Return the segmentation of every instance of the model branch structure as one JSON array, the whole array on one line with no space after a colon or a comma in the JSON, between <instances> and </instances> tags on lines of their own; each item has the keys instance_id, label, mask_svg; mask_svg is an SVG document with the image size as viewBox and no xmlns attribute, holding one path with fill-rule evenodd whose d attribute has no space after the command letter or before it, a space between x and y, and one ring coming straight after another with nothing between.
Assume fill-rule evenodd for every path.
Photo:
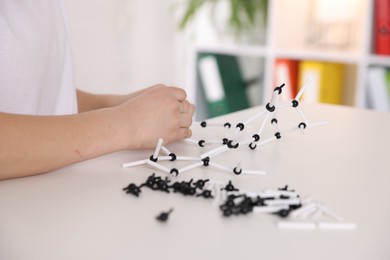
<instances>
[{"instance_id":1,"label":"model branch structure","mask_svg":"<svg viewBox=\"0 0 390 260\"><path fill-rule=\"evenodd\" d=\"M159 139L153 154L148 158L141 160L123 164L123 168L146 164L168 174L165 178L152 174L145 182L140 185L133 183L122 189L127 193L139 197L143 187L168 193L180 193L186 196L193 196L208 199L213 199L213 205L218 206L224 217L243 215L250 213L273 214L284 219L277 222L280 229L313 230L356 230L356 223L346 222L322 203L318 201L313 197L302 199L300 195L293 190L289 190L287 185L282 188L261 190L254 192L242 192L229 181L227 185L220 181L208 179L174 181L171 177L175 177L198 167L211 167L235 175L265 175L264 171L244 169L239 160L233 168L216 162L214 158L231 150L241 149L256 150L274 141L293 133L303 133L312 127L326 123L309 121L301 110L299 101L308 83L307 81L294 99L285 103L279 103L279 98L283 91L284 84L275 88L271 99L262 111L256 113L246 120L235 124L230 122L218 123L207 121L199 122L199 127L204 128L217 127L222 129L219 133L223 133L223 137L214 140L198 139L186 139L186 141L203 149L195 156L179 156L167 149L163 144L163 139ZM295 110L299 120L296 124L285 128L279 123L279 112L285 109ZM190 163L180 168L170 168L161 164L165 161L185 161ZM165 222L173 209L156 216L159 221ZM271 130L266 132L267 123ZM204 153L202 150L213 147Z\"/></svg>"},{"instance_id":2,"label":"model branch structure","mask_svg":"<svg viewBox=\"0 0 390 260\"><path fill-rule=\"evenodd\" d=\"M300 108L300 99L304 91L309 86L308 80L300 90L295 98L289 102L283 103L279 103L280 95L282 95L285 84L280 85L274 89L270 102L266 104L265 108L261 111L255 114L246 120L234 125L230 122L220 123L214 123L206 121L199 122L202 128L217 127L224 129L224 135L221 139L208 140L200 139L202 140L186 139L186 141L197 145L203 149L212 146L218 146L197 156L179 156L167 149L163 144L163 140L160 138L153 154L148 158L123 164L122 167L131 167L146 164L151 166L168 174L172 177L175 177L186 172L199 167L212 167L219 170L237 175L265 175L264 171L257 170L243 169L240 160L233 169L222 164L215 162L214 157L222 154L230 150L246 147L248 149L255 150L273 141L280 139L285 136L297 132L303 133L312 127L326 123L327 122L313 122L308 120ZM299 121L294 125L286 129L280 129L278 118L280 111L286 109L294 109L298 115ZM162 161L186 161L191 163L181 168L169 168L161 164ZM273 130L273 135L265 137L264 130L267 124L272 126ZM256 131L251 124L260 123L260 126Z\"/></svg>"}]
</instances>

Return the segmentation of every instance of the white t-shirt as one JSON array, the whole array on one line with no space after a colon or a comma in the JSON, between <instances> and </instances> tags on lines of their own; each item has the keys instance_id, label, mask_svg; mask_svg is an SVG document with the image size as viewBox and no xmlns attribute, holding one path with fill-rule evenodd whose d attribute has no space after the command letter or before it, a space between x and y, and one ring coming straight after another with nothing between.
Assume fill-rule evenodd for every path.
<instances>
[{"instance_id":1,"label":"white t-shirt","mask_svg":"<svg viewBox=\"0 0 390 260\"><path fill-rule=\"evenodd\" d=\"M63 0L0 0L0 112L40 115L54 115L71 114L77 112L77 100L73 77L71 52L67 29Z\"/></svg>"}]
</instances>

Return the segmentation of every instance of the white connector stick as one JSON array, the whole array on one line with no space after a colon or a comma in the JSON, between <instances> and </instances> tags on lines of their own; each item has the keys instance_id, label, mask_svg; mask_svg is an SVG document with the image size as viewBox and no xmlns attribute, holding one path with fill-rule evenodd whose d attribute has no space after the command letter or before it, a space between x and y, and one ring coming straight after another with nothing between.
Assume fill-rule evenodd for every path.
<instances>
[{"instance_id":1,"label":"white connector stick","mask_svg":"<svg viewBox=\"0 0 390 260\"><path fill-rule=\"evenodd\" d=\"M221 146L219 147L214 149L200 155L200 158L203 159L207 157L212 157L224 152L229 149L227 146Z\"/></svg>"},{"instance_id":2,"label":"white connector stick","mask_svg":"<svg viewBox=\"0 0 390 260\"><path fill-rule=\"evenodd\" d=\"M150 160L148 159L144 160L143 160L131 162L122 164L122 167L125 168L131 167L144 164L148 161Z\"/></svg>"},{"instance_id":3,"label":"white connector stick","mask_svg":"<svg viewBox=\"0 0 390 260\"><path fill-rule=\"evenodd\" d=\"M181 173L182 173L193 169L199 167L203 165L203 163L201 160L200 162L194 163L185 167L182 168L178 170L180 174Z\"/></svg>"},{"instance_id":4,"label":"white connector stick","mask_svg":"<svg viewBox=\"0 0 390 260\"><path fill-rule=\"evenodd\" d=\"M149 165L161 170L162 171L167 173L170 174L170 169L167 168L161 165L150 160L147 160L146 163L149 164Z\"/></svg>"},{"instance_id":5,"label":"white connector stick","mask_svg":"<svg viewBox=\"0 0 390 260\"><path fill-rule=\"evenodd\" d=\"M161 146L161 150L163 151L165 155L169 155L171 153L165 146Z\"/></svg>"},{"instance_id":6,"label":"white connector stick","mask_svg":"<svg viewBox=\"0 0 390 260\"><path fill-rule=\"evenodd\" d=\"M275 107L278 109L283 108L293 107L292 106L291 102L287 103L279 104Z\"/></svg>"},{"instance_id":7,"label":"white connector stick","mask_svg":"<svg viewBox=\"0 0 390 260\"><path fill-rule=\"evenodd\" d=\"M244 122L243 124L246 125L250 123L259 117L260 117L266 113L267 111L268 110L264 110L256 114Z\"/></svg>"},{"instance_id":8,"label":"white connector stick","mask_svg":"<svg viewBox=\"0 0 390 260\"><path fill-rule=\"evenodd\" d=\"M225 166L211 162L209 162L209 165L219 169L222 170L229 172L233 172L233 170Z\"/></svg>"},{"instance_id":9,"label":"white connector stick","mask_svg":"<svg viewBox=\"0 0 390 260\"><path fill-rule=\"evenodd\" d=\"M285 221L281 221L279 222L278 223L278 227L284 229L304 230L315 230L316 228L316 224L311 222L295 222Z\"/></svg>"},{"instance_id":10,"label":"white connector stick","mask_svg":"<svg viewBox=\"0 0 390 260\"><path fill-rule=\"evenodd\" d=\"M242 171L241 164L242 164L241 160L239 161L238 162L236 167L237 171L241 171L240 170Z\"/></svg>"},{"instance_id":11,"label":"white connector stick","mask_svg":"<svg viewBox=\"0 0 390 260\"><path fill-rule=\"evenodd\" d=\"M269 200L265 200L264 203L269 206L286 205L300 205L301 203L300 199L296 198L292 199L279 199Z\"/></svg>"},{"instance_id":12,"label":"white connector stick","mask_svg":"<svg viewBox=\"0 0 390 260\"><path fill-rule=\"evenodd\" d=\"M271 99L270 104L269 102L270 107L271 107L278 103L278 96L279 98L278 90L274 91L272 96Z\"/></svg>"},{"instance_id":13,"label":"white connector stick","mask_svg":"<svg viewBox=\"0 0 390 260\"><path fill-rule=\"evenodd\" d=\"M175 160L178 161L198 161L202 159L199 157L180 156L177 156ZM160 156L162 157L158 157L158 161L171 161L172 159L172 157L170 156Z\"/></svg>"},{"instance_id":14,"label":"white connector stick","mask_svg":"<svg viewBox=\"0 0 390 260\"><path fill-rule=\"evenodd\" d=\"M299 101L299 100L301 97L306 88L310 85L311 81L311 78L308 78L304 83L304 84L301 88L297 95L296 94L295 100Z\"/></svg>"},{"instance_id":15,"label":"white connector stick","mask_svg":"<svg viewBox=\"0 0 390 260\"><path fill-rule=\"evenodd\" d=\"M175 160L182 161L197 161L202 159L200 157L196 157L182 156L177 156L177 159Z\"/></svg>"},{"instance_id":16,"label":"white connector stick","mask_svg":"<svg viewBox=\"0 0 390 260\"><path fill-rule=\"evenodd\" d=\"M284 196L292 198L294 198L298 197L298 195L295 191L277 190L268 189L259 193L259 196L264 198L277 197Z\"/></svg>"},{"instance_id":17,"label":"white connector stick","mask_svg":"<svg viewBox=\"0 0 390 260\"><path fill-rule=\"evenodd\" d=\"M159 138L155 151L153 155L153 159L157 159L158 157L158 155L160 151L161 147L163 143L163 139L161 138Z\"/></svg>"},{"instance_id":18,"label":"white connector stick","mask_svg":"<svg viewBox=\"0 0 390 260\"><path fill-rule=\"evenodd\" d=\"M287 210L289 209L289 206L285 205L279 205L277 206L257 206L253 207L253 212L256 213L274 213L284 209Z\"/></svg>"},{"instance_id":19,"label":"white connector stick","mask_svg":"<svg viewBox=\"0 0 390 260\"><path fill-rule=\"evenodd\" d=\"M304 122L305 123L308 125L309 125L309 122L308 121L299 107L297 107L295 108L301 118Z\"/></svg>"},{"instance_id":20,"label":"white connector stick","mask_svg":"<svg viewBox=\"0 0 390 260\"><path fill-rule=\"evenodd\" d=\"M205 141L205 144L210 145L223 144L223 141L221 140L211 140L209 141Z\"/></svg>"},{"instance_id":21,"label":"white connector stick","mask_svg":"<svg viewBox=\"0 0 390 260\"><path fill-rule=\"evenodd\" d=\"M295 126L291 128L283 131L281 133L282 136L289 134L290 134L299 130L299 127L297 126Z\"/></svg>"},{"instance_id":22,"label":"white connector stick","mask_svg":"<svg viewBox=\"0 0 390 260\"><path fill-rule=\"evenodd\" d=\"M247 145L253 142L256 142L252 139L254 138L249 138L251 139L247 139L240 142L240 145L244 146L242 145Z\"/></svg>"},{"instance_id":23,"label":"white connector stick","mask_svg":"<svg viewBox=\"0 0 390 260\"><path fill-rule=\"evenodd\" d=\"M188 139L183 139L183 141L190 142L191 143L198 144L198 141L190 138L186 138Z\"/></svg>"},{"instance_id":24,"label":"white connector stick","mask_svg":"<svg viewBox=\"0 0 390 260\"><path fill-rule=\"evenodd\" d=\"M355 223L336 222L319 222L318 224L318 228L321 230L355 230L357 227Z\"/></svg>"},{"instance_id":25,"label":"white connector stick","mask_svg":"<svg viewBox=\"0 0 390 260\"><path fill-rule=\"evenodd\" d=\"M316 122L312 122L308 125L311 127L312 126L320 126L328 123L328 121L320 121Z\"/></svg>"},{"instance_id":26,"label":"white connector stick","mask_svg":"<svg viewBox=\"0 0 390 260\"><path fill-rule=\"evenodd\" d=\"M249 175L266 175L266 172L264 171L248 170L242 170L242 174Z\"/></svg>"},{"instance_id":27,"label":"white connector stick","mask_svg":"<svg viewBox=\"0 0 390 260\"><path fill-rule=\"evenodd\" d=\"M280 193L277 193L277 191L269 190L268 191L254 192L247 192L246 195L252 197L256 197L258 196L264 199L271 198L280 197Z\"/></svg>"},{"instance_id":28,"label":"white connector stick","mask_svg":"<svg viewBox=\"0 0 390 260\"><path fill-rule=\"evenodd\" d=\"M172 157L168 156L160 156L162 157L158 157L158 161L168 161L172 159Z\"/></svg>"},{"instance_id":29,"label":"white connector stick","mask_svg":"<svg viewBox=\"0 0 390 260\"><path fill-rule=\"evenodd\" d=\"M259 135L261 134L263 130L267 120L270 114L270 113L268 110L267 113L262 123L262 124L257 133Z\"/></svg>"},{"instance_id":30,"label":"white connector stick","mask_svg":"<svg viewBox=\"0 0 390 260\"><path fill-rule=\"evenodd\" d=\"M268 143L277 139L274 135L273 137L267 139L259 143L260 146Z\"/></svg>"}]
</instances>

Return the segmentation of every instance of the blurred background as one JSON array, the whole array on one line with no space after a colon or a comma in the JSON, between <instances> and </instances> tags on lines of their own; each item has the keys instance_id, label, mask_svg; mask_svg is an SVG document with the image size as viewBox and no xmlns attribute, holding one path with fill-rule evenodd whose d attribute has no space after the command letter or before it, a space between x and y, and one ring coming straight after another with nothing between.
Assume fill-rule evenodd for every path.
<instances>
[{"instance_id":1,"label":"blurred background","mask_svg":"<svg viewBox=\"0 0 390 260\"><path fill-rule=\"evenodd\" d=\"M132 0L66 0L74 58L76 74L76 83L79 88L100 93L112 92L117 93L125 93L157 83L176 84L175 68L177 52L176 39L178 33L171 10L173 1L166 1L144 0L140 1Z\"/></svg>"},{"instance_id":2,"label":"blurred background","mask_svg":"<svg viewBox=\"0 0 390 260\"><path fill-rule=\"evenodd\" d=\"M286 83L282 100L293 100L305 82L310 86L301 98L306 101L360 107L390 112L390 0L168 0L163 1L149 0L66 0L75 67L75 80L78 88L95 93L128 93L158 83L179 86L188 91L189 99L197 105L196 119L208 118L266 103L270 97L275 86Z\"/></svg>"}]
</instances>

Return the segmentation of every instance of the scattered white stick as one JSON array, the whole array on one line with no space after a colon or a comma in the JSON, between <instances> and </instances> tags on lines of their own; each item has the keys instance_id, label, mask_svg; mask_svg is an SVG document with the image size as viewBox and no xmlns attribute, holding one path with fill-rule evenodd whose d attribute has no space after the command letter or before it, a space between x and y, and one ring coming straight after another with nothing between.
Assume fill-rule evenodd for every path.
<instances>
[{"instance_id":1,"label":"scattered white stick","mask_svg":"<svg viewBox=\"0 0 390 260\"><path fill-rule=\"evenodd\" d=\"M303 222L283 221L279 221L278 223L278 227L284 229L291 229L298 230L296 229L303 230L315 230L316 228L316 224L312 222Z\"/></svg>"},{"instance_id":2,"label":"scattered white stick","mask_svg":"<svg viewBox=\"0 0 390 260\"><path fill-rule=\"evenodd\" d=\"M318 224L318 228L321 230L355 230L357 227L355 223L336 222L319 222Z\"/></svg>"},{"instance_id":3,"label":"scattered white stick","mask_svg":"<svg viewBox=\"0 0 390 260\"><path fill-rule=\"evenodd\" d=\"M264 203L269 206L287 205L299 205L301 203L300 199L296 198L292 199L279 199L269 200L265 200Z\"/></svg>"},{"instance_id":4,"label":"scattered white stick","mask_svg":"<svg viewBox=\"0 0 390 260\"><path fill-rule=\"evenodd\" d=\"M289 206L287 205L279 205L277 206L257 206L253 207L253 212L256 213L274 213L284 209L287 210L289 209Z\"/></svg>"},{"instance_id":5,"label":"scattered white stick","mask_svg":"<svg viewBox=\"0 0 390 260\"><path fill-rule=\"evenodd\" d=\"M266 172L265 171L249 170L242 170L242 174L247 175L266 175Z\"/></svg>"},{"instance_id":6,"label":"scattered white stick","mask_svg":"<svg viewBox=\"0 0 390 260\"><path fill-rule=\"evenodd\" d=\"M122 167L125 168L136 166L144 164L148 161L150 160L148 159L144 160L143 160L131 162L122 164Z\"/></svg>"}]
</instances>

